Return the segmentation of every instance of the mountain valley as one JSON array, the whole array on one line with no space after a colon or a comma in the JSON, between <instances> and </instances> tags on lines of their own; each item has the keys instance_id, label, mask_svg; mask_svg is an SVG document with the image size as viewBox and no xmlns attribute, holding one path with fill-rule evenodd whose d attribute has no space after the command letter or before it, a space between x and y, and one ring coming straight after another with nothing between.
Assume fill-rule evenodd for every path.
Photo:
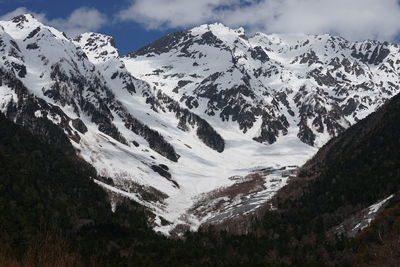
<instances>
[{"instance_id":1,"label":"mountain valley","mask_svg":"<svg viewBox=\"0 0 400 267\"><path fill-rule=\"evenodd\" d=\"M29 156L26 160L50 159L42 155L47 148L64 165L79 166L77 173L65 166L65 173L83 177L81 182L72 180L73 186L84 186L65 221L54 219L68 234L82 228L82 234L71 242L82 239L89 243L91 232L99 233L98 240L109 246L112 253L134 256L125 245L140 235L150 235L144 246L155 254L160 253L157 242L174 247L177 259L184 254L182 246L195 247L200 251L208 250L206 245L194 245L199 241L221 250L226 261L232 263L236 258L229 259L230 251L221 248L231 239L241 244L229 246L232 251L240 251L246 255L239 264L248 264L252 256L257 263L263 263L262 248L271 252L265 257L273 264L275 255L285 255L276 262L300 264L301 255L308 248L318 247L319 242L324 242L323 251L302 260L309 263L317 261L319 256L334 264L345 253L344 261L351 261L348 251L366 248L376 238L374 225L397 227L399 176L398 147L400 75L400 45L393 43L375 41L351 42L333 35L247 34L242 28L231 29L219 23L202 25L189 30L172 33L132 53L119 55L112 37L96 33L85 33L72 38L54 28L46 26L28 13L0 23L0 108L3 130L12 132L2 141L3 160L17 165L15 158ZM53 185L39 179L33 189L13 188L15 194L25 194L15 210L19 212L25 208L31 194L50 199L53 193L39 194L42 183L50 193ZM7 147L14 134L20 132L27 147L15 152ZM67 176L60 176L66 196L54 205L60 206L76 192L69 187ZM42 167L49 172L44 174L32 167L35 177L57 177L57 170L46 163ZM126 234L127 238L107 239L105 224ZM335 234L355 238L361 245L354 247L348 239L332 241ZM248 252L244 246L254 241L260 247ZM137 225L123 223L129 219L129 211L137 221ZM55 207L40 203L43 211L54 211ZM28 178L21 171L21 187L25 186ZM219 255L201 259L206 263L212 263ZM13 201L5 193L4 208ZM175 243L164 236L187 239ZM193 264L197 256L192 255L186 264ZM82 201L95 201L85 209ZM30 152L31 142L41 144ZM31 232L14 240L33 237ZM217 234L220 229L234 237ZM284 249L292 249L294 254L286 255ZM93 199L83 194L94 191ZM383 210L386 217L378 217ZM389 239L386 231L382 239ZM328 254L330 243L334 248ZM88 248L82 245L80 253ZM219 240L215 244L208 239Z\"/></svg>"}]
</instances>

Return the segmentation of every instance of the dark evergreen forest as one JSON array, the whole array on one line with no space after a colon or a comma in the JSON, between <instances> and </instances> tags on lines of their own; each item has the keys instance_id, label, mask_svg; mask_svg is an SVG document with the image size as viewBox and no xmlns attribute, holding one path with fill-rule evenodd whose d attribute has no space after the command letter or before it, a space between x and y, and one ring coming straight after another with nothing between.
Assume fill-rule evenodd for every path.
<instances>
[{"instance_id":1,"label":"dark evergreen forest","mask_svg":"<svg viewBox=\"0 0 400 267\"><path fill-rule=\"evenodd\" d=\"M0 260L4 266L336 266L396 266L400 260L400 198L397 194L400 184L400 96L396 96L380 109L325 145L314 157L302 167L298 177L278 194L273 203L278 208L273 211L264 210L255 216L246 218L250 231L241 234L210 227L196 233L186 233L182 239L170 239L153 232L146 221L150 213L130 200L122 199L114 214L111 210L108 195L92 181L97 175L94 169L76 156L73 150L47 144L1 115L0 120ZM331 229L355 212L391 195L396 194L384 211L380 213L370 226L352 238L332 234Z\"/></svg>"}]
</instances>

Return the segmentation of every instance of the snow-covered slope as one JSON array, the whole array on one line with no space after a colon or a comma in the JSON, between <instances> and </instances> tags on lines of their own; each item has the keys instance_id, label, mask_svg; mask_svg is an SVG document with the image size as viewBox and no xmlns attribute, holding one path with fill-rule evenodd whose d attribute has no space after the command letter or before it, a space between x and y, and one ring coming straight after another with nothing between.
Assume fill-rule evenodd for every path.
<instances>
[{"instance_id":1,"label":"snow-covered slope","mask_svg":"<svg viewBox=\"0 0 400 267\"><path fill-rule=\"evenodd\" d=\"M260 33L250 36L246 35L243 29L233 30L219 24L199 26L189 31L173 33L125 57L124 61L129 71L134 75L156 86L176 100L180 101L195 113L206 117L216 125L223 121L229 121L244 133L251 132L251 136L257 141L273 143L283 136L293 134L307 144L320 147L329 139L373 111L385 101L399 91L398 73L400 60L398 45L373 41L351 43L342 38L328 35L311 36L307 35L267 35ZM225 124L220 128L227 128Z\"/></svg>"},{"instance_id":2,"label":"snow-covered slope","mask_svg":"<svg viewBox=\"0 0 400 267\"><path fill-rule=\"evenodd\" d=\"M148 207L157 215L153 222L156 229L166 233L182 224L194 229L215 214L214 210L193 213L193 206L203 201L208 192L229 190L247 179L237 177L287 166L301 165L316 152L318 146L379 106L399 89L398 68L400 64L397 45L370 41L352 44L340 38L329 36L284 36L257 34L247 37L242 29L232 30L219 24L201 26L188 31L171 34L136 52L124 57L119 56L112 38L101 34L89 33L70 39L56 29L43 25L30 15L21 15L9 21L0 21L0 110L8 117L50 142L61 144L70 141L83 159L92 164L103 178L96 182L108 190L131 198ZM271 197L262 195L267 192L272 178L267 175L253 183L258 189L246 190L257 197L257 205ZM231 210L232 204L225 203Z\"/></svg>"}]
</instances>

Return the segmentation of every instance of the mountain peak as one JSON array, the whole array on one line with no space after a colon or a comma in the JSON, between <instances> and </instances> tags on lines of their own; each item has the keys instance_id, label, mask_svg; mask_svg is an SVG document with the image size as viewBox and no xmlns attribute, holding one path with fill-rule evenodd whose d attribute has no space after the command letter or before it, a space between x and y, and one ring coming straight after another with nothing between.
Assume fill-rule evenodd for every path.
<instances>
[{"instance_id":1,"label":"mountain peak","mask_svg":"<svg viewBox=\"0 0 400 267\"><path fill-rule=\"evenodd\" d=\"M112 58L118 57L118 52L115 46L115 41L112 37L105 35L91 32L87 32L80 35L74 38L73 41L84 50L87 55L91 61L95 63L99 63L104 62Z\"/></svg>"},{"instance_id":2,"label":"mountain peak","mask_svg":"<svg viewBox=\"0 0 400 267\"><path fill-rule=\"evenodd\" d=\"M81 34L76 37L74 37L74 40L84 39L89 40L89 39L94 40L96 40L107 43L113 47L116 48L116 44L114 38L110 36L98 33L92 32L86 32L82 34Z\"/></svg>"},{"instance_id":3,"label":"mountain peak","mask_svg":"<svg viewBox=\"0 0 400 267\"><path fill-rule=\"evenodd\" d=\"M241 27L237 29L233 29L219 22L215 22L217 23L209 24L204 24L197 27L193 27L195 28L191 29L191 32L196 33L203 33L209 31L210 31L217 35L220 34L237 34L241 35L245 34L245 31L243 27Z\"/></svg>"},{"instance_id":4,"label":"mountain peak","mask_svg":"<svg viewBox=\"0 0 400 267\"><path fill-rule=\"evenodd\" d=\"M15 17L10 20L6 21L0 21L1 25L7 33L11 35L15 39L20 39L25 40L26 38L30 39L32 37L41 30L46 30L42 33L49 34L55 36L59 39L64 40L64 41L68 39L65 34L50 26L46 26L31 14L27 13L28 14L23 14Z\"/></svg>"},{"instance_id":5,"label":"mountain peak","mask_svg":"<svg viewBox=\"0 0 400 267\"><path fill-rule=\"evenodd\" d=\"M29 13L25 13L27 14L22 14L15 17L11 19L12 22L20 26L21 26L27 23L32 24L42 24L34 17L35 16Z\"/></svg>"}]
</instances>

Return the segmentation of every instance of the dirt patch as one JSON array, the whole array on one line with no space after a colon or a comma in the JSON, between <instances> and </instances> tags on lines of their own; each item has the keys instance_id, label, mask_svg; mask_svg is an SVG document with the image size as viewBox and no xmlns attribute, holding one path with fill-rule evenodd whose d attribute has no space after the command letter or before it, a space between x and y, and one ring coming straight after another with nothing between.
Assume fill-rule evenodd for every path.
<instances>
[{"instance_id":1,"label":"dirt patch","mask_svg":"<svg viewBox=\"0 0 400 267\"><path fill-rule=\"evenodd\" d=\"M257 173L258 174L251 174L247 176L243 177L235 177L236 183L228 187L219 188L210 192L201 195L199 199L193 206L189 211L191 213L198 217L202 217L208 213L215 211L223 207L225 203L230 203L236 198L260 191L265 189L264 182L265 184L265 179L261 175Z\"/></svg>"}]
</instances>

